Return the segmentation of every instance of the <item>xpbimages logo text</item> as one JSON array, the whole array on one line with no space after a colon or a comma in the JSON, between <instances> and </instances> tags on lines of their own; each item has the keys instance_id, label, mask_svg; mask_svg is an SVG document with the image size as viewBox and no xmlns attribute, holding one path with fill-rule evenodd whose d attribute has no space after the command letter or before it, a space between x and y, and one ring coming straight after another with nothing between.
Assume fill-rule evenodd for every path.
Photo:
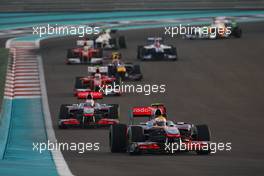
<instances>
[{"instance_id":1,"label":"xpbimages logo text","mask_svg":"<svg viewBox=\"0 0 264 176\"><path fill-rule=\"evenodd\" d=\"M46 142L33 142L32 145L32 150L40 153L40 154L46 151L76 151L81 154L85 152L98 151L100 150L100 143L98 142L70 142L72 143L64 142L53 142L49 140Z\"/></svg>"},{"instance_id":2,"label":"xpbimages logo text","mask_svg":"<svg viewBox=\"0 0 264 176\"><path fill-rule=\"evenodd\" d=\"M71 25L63 25L61 26L56 24L54 25L46 24L48 25L37 26L33 26L32 29L33 30L32 33L34 35L38 35L39 37L56 35L76 35L80 37L84 37L86 35L95 34L99 34L100 32L100 27L93 27L85 25L75 25L77 26Z\"/></svg>"},{"instance_id":3,"label":"xpbimages logo text","mask_svg":"<svg viewBox=\"0 0 264 176\"><path fill-rule=\"evenodd\" d=\"M209 35L209 34L215 37L219 35L230 35L232 31L231 32L232 27L230 26L224 27L226 26L196 26L184 25L180 24L179 26L172 26L164 27L164 34L170 36L170 37L174 37L178 35L183 35L181 36L190 35L194 35L198 33L200 33L200 35Z\"/></svg>"},{"instance_id":4,"label":"xpbimages logo text","mask_svg":"<svg viewBox=\"0 0 264 176\"><path fill-rule=\"evenodd\" d=\"M217 142L219 143L213 142L198 142L187 143L180 141L179 142L169 143L170 142L165 143L165 152L174 154L173 153L181 151L209 151L213 154L219 151L231 151L232 149L232 143L230 142Z\"/></svg>"},{"instance_id":5,"label":"xpbimages logo text","mask_svg":"<svg viewBox=\"0 0 264 176\"><path fill-rule=\"evenodd\" d=\"M146 95L157 94L161 93L162 94L166 92L166 85L164 84L129 84L122 82L120 84L116 84L115 81L112 85L100 86L99 87L99 92L101 92L107 95L109 94L116 93L133 93Z\"/></svg>"}]
</instances>

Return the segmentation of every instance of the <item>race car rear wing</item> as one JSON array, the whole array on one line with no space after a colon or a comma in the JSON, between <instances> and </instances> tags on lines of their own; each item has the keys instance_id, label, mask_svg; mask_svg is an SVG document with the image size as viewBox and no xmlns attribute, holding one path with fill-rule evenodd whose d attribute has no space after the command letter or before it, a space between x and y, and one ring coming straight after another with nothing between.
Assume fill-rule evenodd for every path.
<instances>
[{"instance_id":1,"label":"race car rear wing","mask_svg":"<svg viewBox=\"0 0 264 176\"><path fill-rule=\"evenodd\" d=\"M88 69L88 73L96 73L97 71L98 69L99 71L99 73L107 74L108 72L108 67L103 66L103 67L89 66Z\"/></svg>"},{"instance_id":2,"label":"race car rear wing","mask_svg":"<svg viewBox=\"0 0 264 176\"><path fill-rule=\"evenodd\" d=\"M148 106L143 106L141 107L133 107L132 110L132 117L148 117L153 115L153 108L152 108Z\"/></svg>"},{"instance_id":3,"label":"race car rear wing","mask_svg":"<svg viewBox=\"0 0 264 176\"><path fill-rule=\"evenodd\" d=\"M93 47L94 45L94 41L92 40L77 40L77 46L84 46L86 43L86 46L90 46Z\"/></svg>"},{"instance_id":4,"label":"race car rear wing","mask_svg":"<svg viewBox=\"0 0 264 176\"><path fill-rule=\"evenodd\" d=\"M140 107L134 107L131 109L130 118L129 120L131 125L137 124L141 124L142 125L146 120L148 121L152 119L153 115L153 108L149 106L142 106ZM145 119L142 119L143 118Z\"/></svg>"},{"instance_id":5,"label":"race car rear wing","mask_svg":"<svg viewBox=\"0 0 264 176\"><path fill-rule=\"evenodd\" d=\"M164 39L161 37L148 37L147 40L150 41L162 41Z\"/></svg>"},{"instance_id":6,"label":"race car rear wing","mask_svg":"<svg viewBox=\"0 0 264 176\"><path fill-rule=\"evenodd\" d=\"M93 99L101 99L103 98L103 94L102 92L88 91L90 92L85 91L81 91L80 89L78 90L77 91L76 95L78 99L85 99L89 96L87 95L91 95Z\"/></svg>"},{"instance_id":7,"label":"race car rear wing","mask_svg":"<svg viewBox=\"0 0 264 176\"><path fill-rule=\"evenodd\" d=\"M150 44L154 43L155 41L159 41L161 44L163 42L163 38L159 37L148 37L147 39L147 43Z\"/></svg>"}]
</instances>

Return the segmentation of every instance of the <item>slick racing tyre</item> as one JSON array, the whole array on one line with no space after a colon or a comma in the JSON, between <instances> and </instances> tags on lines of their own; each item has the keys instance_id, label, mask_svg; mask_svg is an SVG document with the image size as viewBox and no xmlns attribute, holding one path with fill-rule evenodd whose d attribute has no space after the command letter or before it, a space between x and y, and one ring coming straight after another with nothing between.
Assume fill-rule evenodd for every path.
<instances>
[{"instance_id":1,"label":"slick racing tyre","mask_svg":"<svg viewBox=\"0 0 264 176\"><path fill-rule=\"evenodd\" d=\"M143 74L141 72L140 65L134 65L133 75L134 74Z\"/></svg>"},{"instance_id":2,"label":"slick racing tyre","mask_svg":"<svg viewBox=\"0 0 264 176\"><path fill-rule=\"evenodd\" d=\"M131 126L129 130L129 141L132 142L144 142L145 138L144 135L144 131L142 127L140 126Z\"/></svg>"},{"instance_id":3,"label":"slick racing tyre","mask_svg":"<svg viewBox=\"0 0 264 176\"><path fill-rule=\"evenodd\" d=\"M135 143L140 142L144 142L145 140L144 131L142 127L140 126L131 126L129 129L128 133L129 137L129 154L132 155L137 155L141 154L141 153L136 146Z\"/></svg>"},{"instance_id":4,"label":"slick racing tyre","mask_svg":"<svg viewBox=\"0 0 264 176\"><path fill-rule=\"evenodd\" d=\"M200 141L210 141L210 131L207 125L196 125L197 135L197 139L195 140ZM206 155L210 154L211 151L209 145L207 150L198 150L197 151L196 150L197 154L202 155Z\"/></svg>"},{"instance_id":5,"label":"slick racing tyre","mask_svg":"<svg viewBox=\"0 0 264 176\"><path fill-rule=\"evenodd\" d=\"M113 38L109 39L109 45L112 46L112 49L117 49L117 39L116 38Z\"/></svg>"},{"instance_id":6,"label":"slick racing tyre","mask_svg":"<svg viewBox=\"0 0 264 176\"><path fill-rule=\"evenodd\" d=\"M127 126L124 124L115 124L117 125L113 125L110 127L109 140L110 148L112 153L117 153L126 152L127 146L127 134L126 136L127 130Z\"/></svg>"},{"instance_id":7,"label":"slick racing tyre","mask_svg":"<svg viewBox=\"0 0 264 176\"><path fill-rule=\"evenodd\" d=\"M143 55L143 46L138 46L137 51L137 59L141 60Z\"/></svg>"},{"instance_id":8,"label":"slick racing tyre","mask_svg":"<svg viewBox=\"0 0 264 176\"><path fill-rule=\"evenodd\" d=\"M126 41L124 36L120 36L118 39L119 45L119 47L124 49L128 46L126 46Z\"/></svg>"},{"instance_id":9,"label":"slick racing tyre","mask_svg":"<svg viewBox=\"0 0 264 176\"><path fill-rule=\"evenodd\" d=\"M109 104L112 106L109 111L109 116L107 116L111 119L118 119L119 117L120 112L119 114L119 112L120 108L119 110L119 105L117 104Z\"/></svg>"},{"instance_id":10,"label":"slick racing tyre","mask_svg":"<svg viewBox=\"0 0 264 176\"><path fill-rule=\"evenodd\" d=\"M83 89L87 88L83 83L81 79L83 77L76 77L75 80L75 89Z\"/></svg>"},{"instance_id":11,"label":"slick racing tyre","mask_svg":"<svg viewBox=\"0 0 264 176\"><path fill-rule=\"evenodd\" d=\"M134 75L134 79L135 81L139 81L143 79L143 76L141 72L140 65L134 65L134 69L132 73Z\"/></svg>"},{"instance_id":12,"label":"slick racing tyre","mask_svg":"<svg viewBox=\"0 0 264 176\"><path fill-rule=\"evenodd\" d=\"M80 57L71 50L73 49L68 49L67 52L67 58L71 58Z\"/></svg>"},{"instance_id":13,"label":"slick racing tyre","mask_svg":"<svg viewBox=\"0 0 264 176\"><path fill-rule=\"evenodd\" d=\"M239 27L235 27L232 32L232 35L237 38L241 38L242 36L242 31Z\"/></svg>"},{"instance_id":14,"label":"slick racing tyre","mask_svg":"<svg viewBox=\"0 0 264 176\"><path fill-rule=\"evenodd\" d=\"M67 106L71 105L69 104L62 104L60 108L59 117L59 119L65 119L69 118L69 115ZM60 129L65 129L68 127L64 124L60 124L60 122L58 125Z\"/></svg>"}]
</instances>

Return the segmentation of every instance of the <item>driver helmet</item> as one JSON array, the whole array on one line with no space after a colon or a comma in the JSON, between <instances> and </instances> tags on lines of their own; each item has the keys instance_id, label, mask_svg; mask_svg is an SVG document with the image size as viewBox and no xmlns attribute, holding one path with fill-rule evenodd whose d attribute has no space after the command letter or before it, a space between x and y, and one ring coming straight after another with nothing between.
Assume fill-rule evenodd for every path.
<instances>
[{"instance_id":1,"label":"driver helmet","mask_svg":"<svg viewBox=\"0 0 264 176\"><path fill-rule=\"evenodd\" d=\"M84 51L88 51L90 48L91 47L87 45L86 44L83 48Z\"/></svg>"},{"instance_id":2,"label":"driver helmet","mask_svg":"<svg viewBox=\"0 0 264 176\"><path fill-rule=\"evenodd\" d=\"M159 40L155 40L155 46L156 48L160 48L161 45L160 44Z\"/></svg>"},{"instance_id":3,"label":"driver helmet","mask_svg":"<svg viewBox=\"0 0 264 176\"><path fill-rule=\"evenodd\" d=\"M88 94L86 98L88 100L94 99L93 98L92 94Z\"/></svg>"},{"instance_id":4,"label":"driver helmet","mask_svg":"<svg viewBox=\"0 0 264 176\"><path fill-rule=\"evenodd\" d=\"M112 54L112 58L113 60L117 60L121 59L121 53L117 52L113 52Z\"/></svg>"},{"instance_id":5,"label":"driver helmet","mask_svg":"<svg viewBox=\"0 0 264 176\"><path fill-rule=\"evenodd\" d=\"M162 116L158 116L160 117L155 118L155 124L158 126L166 126L166 118Z\"/></svg>"},{"instance_id":6,"label":"driver helmet","mask_svg":"<svg viewBox=\"0 0 264 176\"><path fill-rule=\"evenodd\" d=\"M101 74L99 73L97 73L94 75L95 79L101 79Z\"/></svg>"},{"instance_id":7,"label":"driver helmet","mask_svg":"<svg viewBox=\"0 0 264 176\"><path fill-rule=\"evenodd\" d=\"M154 117L156 118L157 117L162 116L162 113L160 109L156 109L154 113Z\"/></svg>"},{"instance_id":8,"label":"driver helmet","mask_svg":"<svg viewBox=\"0 0 264 176\"><path fill-rule=\"evenodd\" d=\"M88 99L85 101L86 105L88 105L92 107L96 106L95 105L95 101L92 99Z\"/></svg>"}]
</instances>

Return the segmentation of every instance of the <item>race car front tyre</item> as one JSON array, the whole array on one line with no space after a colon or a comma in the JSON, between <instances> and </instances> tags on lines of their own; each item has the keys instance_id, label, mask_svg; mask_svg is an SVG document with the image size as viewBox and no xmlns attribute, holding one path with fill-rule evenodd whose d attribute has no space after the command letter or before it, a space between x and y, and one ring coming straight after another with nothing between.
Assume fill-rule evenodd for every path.
<instances>
[{"instance_id":1,"label":"race car front tyre","mask_svg":"<svg viewBox=\"0 0 264 176\"><path fill-rule=\"evenodd\" d=\"M196 125L197 135L197 139L195 140L200 141L210 141L210 131L208 126L206 125ZM195 152L200 155L206 155L210 154L211 150L209 146L207 148L198 150Z\"/></svg>"},{"instance_id":2,"label":"race car front tyre","mask_svg":"<svg viewBox=\"0 0 264 176\"><path fill-rule=\"evenodd\" d=\"M59 119L65 119L69 118L69 115L67 106L71 105L69 104L62 104L60 108L59 117ZM60 129L64 129L68 127L64 124L60 124L60 122L58 125Z\"/></svg>"},{"instance_id":3,"label":"race car front tyre","mask_svg":"<svg viewBox=\"0 0 264 176\"><path fill-rule=\"evenodd\" d=\"M76 77L75 80L75 89L83 89L88 87L85 87L81 79L83 77Z\"/></svg>"},{"instance_id":4,"label":"race car front tyre","mask_svg":"<svg viewBox=\"0 0 264 176\"><path fill-rule=\"evenodd\" d=\"M126 152L127 148L127 134L126 136L127 130L127 125L123 124L115 124L117 125L112 125L110 128L109 139L110 149L112 153L117 153Z\"/></svg>"},{"instance_id":5,"label":"race car front tyre","mask_svg":"<svg viewBox=\"0 0 264 176\"><path fill-rule=\"evenodd\" d=\"M124 36L120 36L118 39L120 49L121 48L126 48L127 46L126 45L126 41Z\"/></svg>"},{"instance_id":6,"label":"race car front tyre","mask_svg":"<svg viewBox=\"0 0 264 176\"><path fill-rule=\"evenodd\" d=\"M129 129L128 133L129 137L129 148L128 150L130 155L137 155L141 154L141 151L136 147L136 143L139 142L144 142L145 140L144 131L142 127L140 126L131 126Z\"/></svg>"}]
</instances>

